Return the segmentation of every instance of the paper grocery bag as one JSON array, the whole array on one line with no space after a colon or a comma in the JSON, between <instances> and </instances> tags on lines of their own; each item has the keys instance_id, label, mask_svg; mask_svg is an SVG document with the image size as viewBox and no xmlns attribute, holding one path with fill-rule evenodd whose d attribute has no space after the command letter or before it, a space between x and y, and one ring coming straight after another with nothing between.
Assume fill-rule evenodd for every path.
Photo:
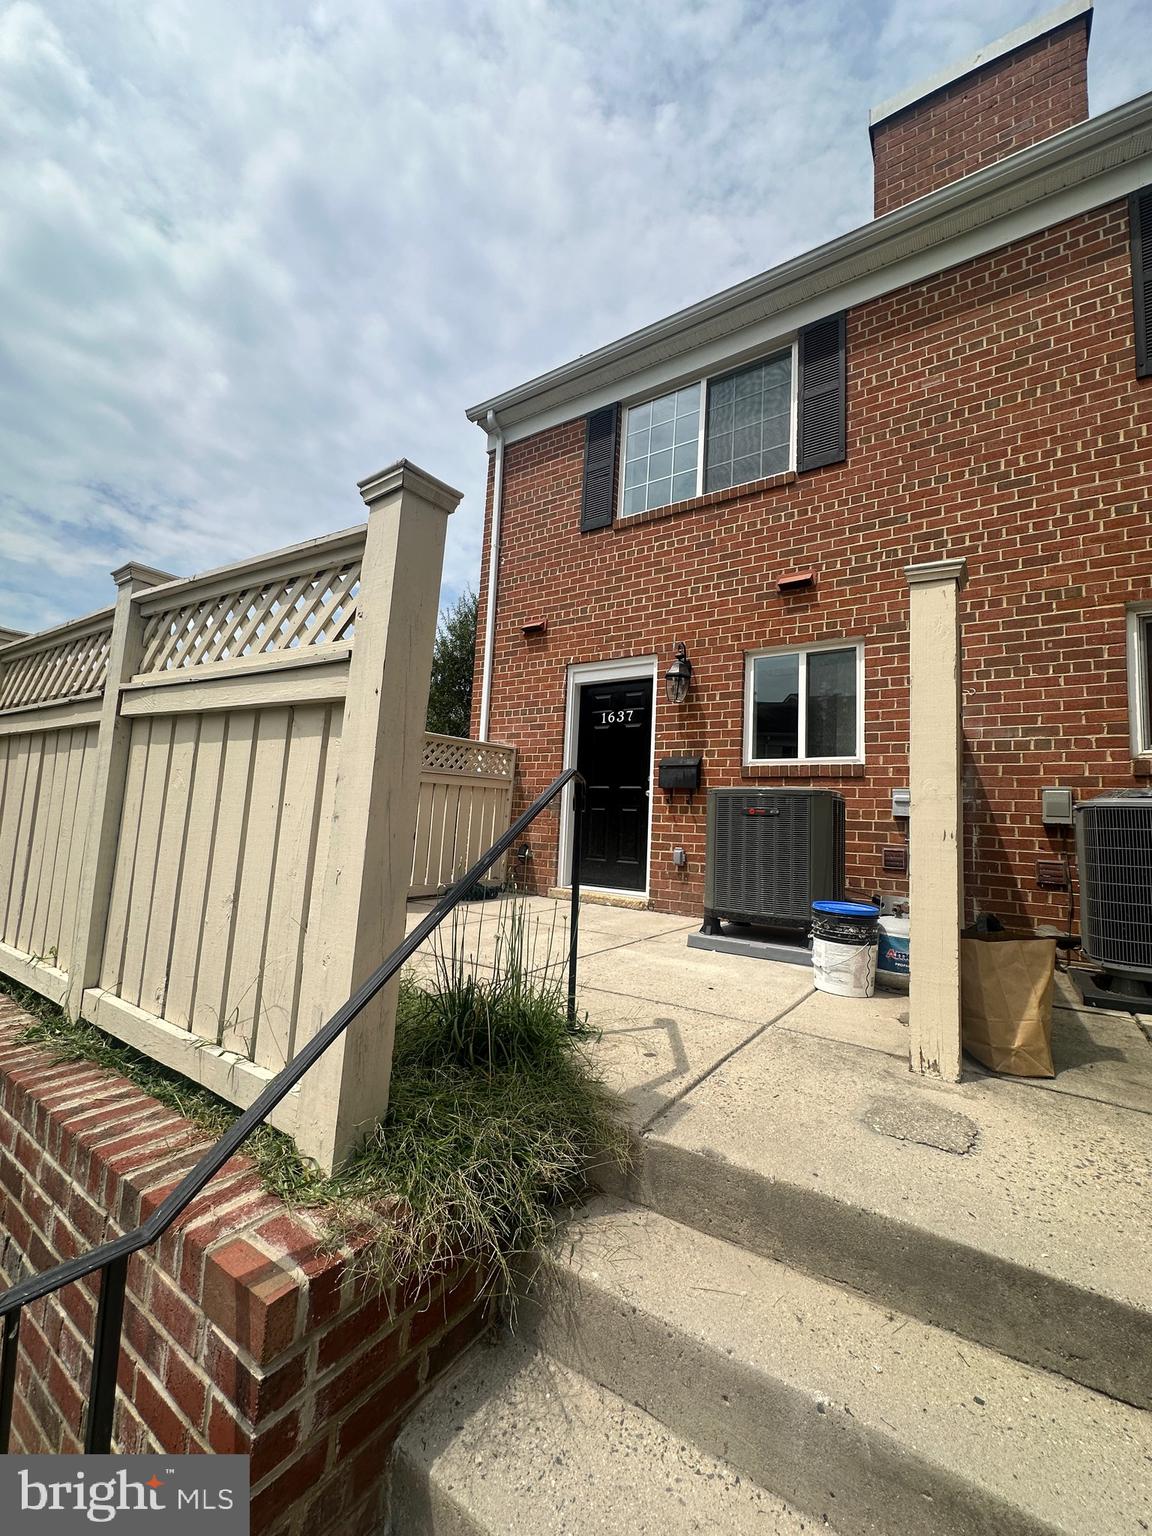
<instances>
[{"instance_id":1,"label":"paper grocery bag","mask_svg":"<svg viewBox=\"0 0 1152 1536\"><path fill-rule=\"evenodd\" d=\"M995 932L961 939L962 1027L964 1049L986 1066L997 1072L1026 1077L1054 1077L1051 1049L1052 1009L1056 940L1006 932Z\"/></svg>"}]
</instances>

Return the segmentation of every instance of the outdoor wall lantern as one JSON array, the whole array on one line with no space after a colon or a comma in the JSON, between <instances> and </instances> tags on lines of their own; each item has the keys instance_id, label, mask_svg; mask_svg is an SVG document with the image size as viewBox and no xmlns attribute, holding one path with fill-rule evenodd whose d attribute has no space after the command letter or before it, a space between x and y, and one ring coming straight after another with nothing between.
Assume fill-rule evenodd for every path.
<instances>
[{"instance_id":1,"label":"outdoor wall lantern","mask_svg":"<svg viewBox=\"0 0 1152 1536\"><path fill-rule=\"evenodd\" d=\"M673 704L682 704L688 696L693 668L687 656L686 647L683 642L677 642L674 649L676 659L665 674L665 687L667 700Z\"/></svg>"}]
</instances>

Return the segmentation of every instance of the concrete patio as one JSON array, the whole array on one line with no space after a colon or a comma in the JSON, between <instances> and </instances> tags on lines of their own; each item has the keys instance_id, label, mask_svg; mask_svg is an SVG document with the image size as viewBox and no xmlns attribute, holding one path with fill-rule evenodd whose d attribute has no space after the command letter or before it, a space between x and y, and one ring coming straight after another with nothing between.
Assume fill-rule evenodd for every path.
<instances>
[{"instance_id":1,"label":"concrete patio","mask_svg":"<svg viewBox=\"0 0 1152 1536\"><path fill-rule=\"evenodd\" d=\"M1087 1290L1138 1311L1152 1330L1152 1045L1149 1019L1079 1007L1069 979L1061 972L1053 1021L1054 1079L1001 1078L965 1057L963 1081L946 1084L908 1071L908 995L883 989L866 1001L817 993L808 967L688 948L691 919L587 903L580 908L579 1008L601 1034L591 1053L605 1080L627 1106L637 1146L636 1164L627 1181L605 1170L602 1186L747 1247L757 1246L765 1191L801 1202L804 1249L820 1245L809 1225L828 1200L857 1211L871 1236L823 1256L820 1272L856 1284L873 1266L869 1246L915 1228L919 1270L930 1293L937 1273L936 1245L964 1244L975 1280L983 1265L1020 1267L1034 1278L1019 1294L1033 1306L1040 1274L1063 1295ZM490 965L507 898L467 904L439 943L481 966ZM569 917L563 901L522 896L538 969L564 973ZM1127 1380L1130 1332L1104 1374ZM785 1255L789 1217L776 1214L773 1256ZM1152 1367L1139 1393L1152 1395Z\"/></svg>"},{"instance_id":2,"label":"concrete patio","mask_svg":"<svg viewBox=\"0 0 1152 1536\"><path fill-rule=\"evenodd\" d=\"M517 1337L481 1354L415 1417L398 1454L399 1503L415 1529L486 1531L661 1530L1045 1531L1096 1536L1145 1530L1152 1480L1152 1050L1141 1019L1081 1008L1062 974L1054 1016L1054 1080L999 1078L968 1062L958 1084L910 1073L906 994L852 1000L815 993L808 968L687 948L690 919L589 904L581 909L579 1006L602 1033L593 1056L630 1111L635 1166L595 1171L603 1192L574 1214L522 1303ZM490 964L501 902L470 905L443 944ZM552 900L527 898L540 966L564 967L568 913ZM585 1514L592 1485L611 1490L601 1525Z\"/></svg>"},{"instance_id":3,"label":"concrete patio","mask_svg":"<svg viewBox=\"0 0 1152 1536\"><path fill-rule=\"evenodd\" d=\"M686 938L700 926L694 919L585 902L580 908L579 1007L602 1036L594 1055L608 1082L627 1104L637 1132L663 1121L723 1064L762 1041L761 1050L800 1048L804 1040L826 1041L907 1064L908 994L881 989L869 1000L846 999L815 991L809 968L688 948ZM1053 1020L1053 1048L1057 1075L1050 1080L996 1077L965 1057L965 1080L955 1091L1017 1094L1054 1094L1152 1115L1152 1017L1083 1008L1067 975L1059 972ZM490 966L501 919L511 897L465 904L419 955L417 969L431 965L435 947ZM568 903L543 897L519 897L531 925L535 965L541 970L563 970L568 946ZM409 930L432 905L431 899L409 903ZM866 1070L862 1059L857 1067L864 1076L883 1069L879 1061Z\"/></svg>"}]
</instances>

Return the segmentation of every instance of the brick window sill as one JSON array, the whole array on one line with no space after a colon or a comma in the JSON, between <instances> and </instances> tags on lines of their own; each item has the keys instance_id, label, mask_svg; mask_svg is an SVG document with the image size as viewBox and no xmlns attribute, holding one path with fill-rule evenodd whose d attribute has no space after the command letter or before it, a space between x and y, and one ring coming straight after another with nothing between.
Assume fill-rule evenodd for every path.
<instances>
[{"instance_id":1,"label":"brick window sill","mask_svg":"<svg viewBox=\"0 0 1152 1536\"><path fill-rule=\"evenodd\" d=\"M861 762L848 763L793 763L771 764L744 764L741 770L741 777L746 780L799 780L861 778L865 777L865 764Z\"/></svg>"},{"instance_id":2,"label":"brick window sill","mask_svg":"<svg viewBox=\"0 0 1152 1536\"><path fill-rule=\"evenodd\" d=\"M625 516L620 514L611 526L619 533L632 526L652 522L786 488L796 482L797 476L793 470L719 491L708 493L664 506Z\"/></svg>"}]
</instances>

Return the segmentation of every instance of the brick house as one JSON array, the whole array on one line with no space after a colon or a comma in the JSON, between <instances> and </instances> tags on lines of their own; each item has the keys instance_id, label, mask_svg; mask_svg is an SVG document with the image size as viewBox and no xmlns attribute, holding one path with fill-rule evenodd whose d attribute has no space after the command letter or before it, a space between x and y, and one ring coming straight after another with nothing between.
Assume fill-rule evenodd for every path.
<instances>
[{"instance_id":1,"label":"brick house","mask_svg":"<svg viewBox=\"0 0 1152 1536\"><path fill-rule=\"evenodd\" d=\"M893 791L908 785L908 564L964 557L969 581L961 600L967 904L1016 922L1064 929L1076 876L1069 831L1043 824L1040 790L1059 784L1082 797L1152 777L1152 542L1149 531L1149 429L1152 419L1152 94L1088 119L1086 67L1092 5L1074 0L871 113L876 215L872 223L475 407L467 414L488 433L489 467L473 733L517 746L521 807L568 765L593 761L609 787L591 818L581 878L663 909L692 915L703 907L706 789L747 783L835 788L847 803L847 888L860 893L906 891L898 865L911 823L893 813ZM569 880L564 836L539 822L525 867L528 885L541 892ZM702 757L701 793L661 791L655 764L682 754ZM685 701L668 702L664 678L680 642L692 667ZM1066 860L1067 881L1037 861Z\"/></svg>"}]
</instances>

